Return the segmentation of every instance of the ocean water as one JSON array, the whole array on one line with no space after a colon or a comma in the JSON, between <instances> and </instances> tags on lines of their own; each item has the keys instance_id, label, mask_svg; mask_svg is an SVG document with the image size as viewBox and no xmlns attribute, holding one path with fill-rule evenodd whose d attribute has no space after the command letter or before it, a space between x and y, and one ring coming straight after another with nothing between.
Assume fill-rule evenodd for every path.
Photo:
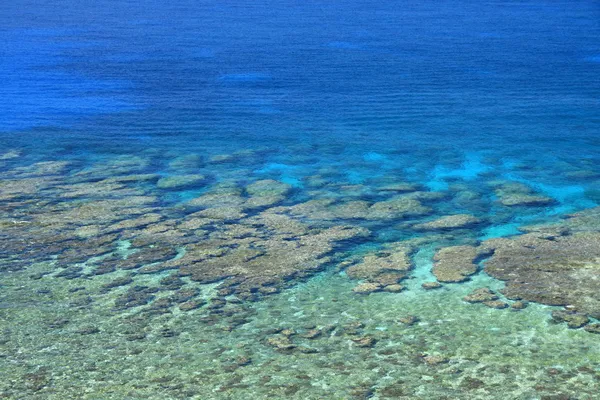
<instances>
[{"instance_id":1,"label":"ocean water","mask_svg":"<svg viewBox=\"0 0 600 400\"><path fill-rule=\"evenodd\" d=\"M50 2L18 0L0 4L0 309L0 398L36 399L596 399L600 390L600 335L552 321L551 313L562 307L531 301L526 309L497 309L463 301L473 290L487 286L510 306L516 299L502 295L505 283L485 273L485 257L477 259L477 271L465 281L426 291L421 284L437 280L432 270L439 249L457 245L476 246L492 238L517 238L530 226L561 222L570 214L600 206L600 5L594 1L507 1L371 2L356 0L333 2L150 1ZM351 268L372 257L380 260L392 255L394 261L384 271L397 271L405 254L409 266L399 283L404 287L361 294L352 289L374 277L354 275ZM432 229L419 226L458 213L478 222Z\"/></svg>"}]
</instances>

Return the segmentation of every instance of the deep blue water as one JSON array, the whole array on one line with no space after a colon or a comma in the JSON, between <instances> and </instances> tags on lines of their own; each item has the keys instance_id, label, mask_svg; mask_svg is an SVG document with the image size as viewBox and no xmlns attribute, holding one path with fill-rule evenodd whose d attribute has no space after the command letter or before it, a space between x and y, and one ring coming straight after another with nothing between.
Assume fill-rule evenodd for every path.
<instances>
[{"instance_id":1,"label":"deep blue water","mask_svg":"<svg viewBox=\"0 0 600 400\"><path fill-rule=\"evenodd\" d=\"M190 2L146 2L142 8L137 2L59 3L15 1L0 5L2 99L0 118L3 141L30 143L31 136L53 145L89 143L110 149L116 140L131 148L155 145L201 144L207 140L226 142L245 140L332 144L376 150L435 151L436 145L449 149L500 149L508 153L530 154L551 153L569 158L597 145L600 55L600 10L597 2L525 1L360 2Z\"/></svg>"}]
</instances>

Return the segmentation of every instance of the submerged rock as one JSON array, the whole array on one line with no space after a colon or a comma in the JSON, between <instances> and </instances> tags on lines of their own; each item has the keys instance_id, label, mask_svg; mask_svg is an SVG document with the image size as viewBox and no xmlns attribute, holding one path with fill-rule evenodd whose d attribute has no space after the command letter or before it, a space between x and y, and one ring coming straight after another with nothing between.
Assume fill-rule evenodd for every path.
<instances>
[{"instance_id":1,"label":"submerged rock","mask_svg":"<svg viewBox=\"0 0 600 400\"><path fill-rule=\"evenodd\" d=\"M506 206L541 206L548 205L554 203L554 199L549 197L536 195L522 194L512 193L514 194L506 195L501 198L500 202Z\"/></svg>"},{"instance_id":2,"label":"submerged rock","mask_svg":"<svg viewBox=\"0 0 600 400\"><path fill-rule=\"evenodd\" d=\"M21 150L15 149L11 149L0 154L0 160L8 160L20 157L22 153Z\"/></svg>"},{"instance_id":3,"label":"submerged rock","mask_svg":"<svg viewBox=\"0 0 600 400\"><path fill-rule=\"evenodd\" d=\"M389 292L392 293L398 293L404 290L404 288L402 285L398 284L392 284L383 287L383 291Z\"/></svg>"},{"instance_id":4,"label":"submerged rock","mask_svg":"<svg viewBox=\"0 0 600 400\"><path fill-rule=\"evenodd\" d=\"M401 317L398 321L406 325L411 326L419 322L419 318L417 316L411 315L406 315L408 316Z\"/></svg>"},{"instance_id":5,"label":"submerged rock","mask_svg":"<svg viewBox=\"0 0 600 400\"><path fill-rule=\"evenodd\" d=\"M164 177L159 179L157 183L157 187L161 189L170 190L176 190L201 185L207 180L206 176L199 174L189 174L187 175L176 175Z\"/></svg>"},{"instance_id":6,"label":"submerged rock","mask_svg":"<svg viewBox=\"0 0 600 400\"><path fill-rule=\"evenodd\" d=\"M370 206L367 213L366 218L370 220L381 220L400 219L413 216L417 216L430 214L432 212L431 208L424 206L418 199L406 196L398 196L388 200L377 202Z\"/></svg>"},{"instance_id":7,"label":"submerged rock","mask_svg":"<svg viewBox=\"0 0 600 400\"><path fill-rule=\"evenodd\" d=\"M280 332L280 334L287 337L291 337L295 335L296 335L297 332L294 329L288 328L284 329L283 328Z\"/></svg>"},{"instance_id":8,"label":"submerged rock","mask_svg":"<svg viewBox=\"0 0 600 400\"><path fill-rule=\"evenodd\" d=\"M376 283L366 282L368 283L363 283L358 285L351 290L355 293L362 294L368 294L379 291L383 288L380 284Z\"/></svg>"},{"instance_id":9,"label":"submerged rock","mask_svg":"<svg viewBox=\"0 0 600 400\"><path fill-rule=\"evenodd\" d=\"M315 339L321 336L322 335L322 331L319 329L311 329L301 335L301 337L308 339Z\"/></svg>"},{"instance_id":10,"label":"submerged rock","mask_svg":"<svg viewBox=\"0 0 600 400\"><path fill-rule=\"evenodd\" d=\"M268 295L275 294L280 292L280 289L276 287L272 286L265 286L258 288L258 292L262 294Z\"/></svg>"},{"instance_id":11,"label":"submerged rock","mask_svg":"<svg viewBox=\"0 0 600 400\"><path fill-rule=\"evenodd\" d=\"M161 220L162 216L156 213L149 213L142 216L134 218L129 218L118 222L107 227L102 231L105 233L110 233L127 230L128 229L138 229L155 223Z\"/></svg>"},{"instance_id":12,"label":"submerged rock","mask_svg":"<svg viewBox=\"0 0 600 400\"><path fill-rule=\"evenodd\" d=\"M598 180L599 177L600 179L600 174L599 172L594 170L587 169L585 170L578 170L566 172L564 175L569 178L580 180Z\"/></svg>"},{"instance_id":13,"label":"submerged rock","mask_svg":"<svg viewBox=\"0 0 600 400\"><path fill-rule=\"evenodd\" d=\"M328 208L331 214L328 218L334 219L338 218L343 219L364 219L368 217L370 204L366 201L360 200L344 202L343 203L337 204Z\"/></svg>"},{"instance_id":14,"label":"submerged rock","mask_svg":"<svg viewBox=\"0 0 600 400\"><path fill-rule=\"evenodd\" d=\"M113 288L124 286L131 284L133 280L131 276L124 276L115 279L107 283L102 286L102 291L107 291Z\"/></svg>"},{"instance_id":15,"label":"submerged rock","mask_svg":"<svg viewBox=\"0 0 600 400\"><path fill-rule=\"evenodd\" d=\"M187 202L185 205L189 207L211 208L216 207L241 207L246 201L242 194L242 189L234 184L220 184L211 187L206 193Z\"/></svg>"},{"instance_id":16,"label":"submerged rock","mask_svg":"<svg viewBox=\"0 0 600 400\"><path fill-rule=\"evenodd\" d=\"M521 310L527 307L528 305L529 304L525 301L515 301L515 302L511 304L511 308L515 310Z\"/></svg>"},{"instance_id":17,"label":"submerged rock","mask_svg":"<svg viewBox=\"0 0 600 400\"><path fill-rule=\"evenodd\" d=\"M467 214L459 214L453 215L445 216L435 220L428 222L414 225L413 228L417 230L443 230L463 228L468 228L477 225L481 223L481 219L471 215Z\"/></svg>"},{"instance_id":18,"label":"submerged rock","mask_svg":"<svg viewBox=\"0 0 600 400\"><path fill-rule=\"evenodd\" d=\"M556 310L551 313L553 321L560 323L565 321L570 329L575 329L580 328L588 324L590 320L587 315L578 313L574 311L564 310Z\"/></svg>"},{"instance_id":19,"label":"submerged rock","mask_svg":"<svg viewBox=\"0 0 600 400\"><path fill-rule=\"evenodd\" d=\"M261 290L263 294L275 293L277 290L263 288L277 287L292 279L307 276L321 269L329 260L326 256L333 251L337 243L349 239L367 236L368 230L341 226L335 226L330 228L309 230L308 226L287 216L269 213L262 213L244 221L241 225L256 228L255 234L246 238L228 237L227 232L231 229L236 229L240 224L219 226L218 230L221 234L208 240L188 245L185 253L181 258L164 263L169 267L177 267L181 275L189 276L192 280L205 283L227 280L235 283L232 287L236 294L251 298L253 292Z\"/></svg>"},{"instance_id":20,"label":"submerged rock","mask_svg":"<svg viewBox=\"0 0 600 400\"><path fill-rule=\"evenodd\" d=\"M303 345L297 347L297 350L302 353L307 354L314 354L319 352L319 350L314 348Z\"/></svg>"},{"instance_id":21,"label":"submerged rock","mask_svg":"<svg viewBox=\"0 0 600 400\"><path fill-rule=\"evenodd\" d=\"M100 265L95 268L94 269L91 274L94 275L101 275L114 272L116 271L116 267L114 265L110 264L103 264L105 265Z\"/></svg>"},{"instance_id":22,"label":"submerged rock","mask_svg":"<svg viewBox=\"0 0 600 400\"><path fill-rule=\"evenodd\" d=\"M419 184L413 183L400 182L386 185L385 186L377 187L377 191L388 192L394 192L398 193L409 192L414 192L420 190L421 186Z\"/></svg>"},{"instance_id":23,"label":"submerged rock","mask_svg":"<svg viewBox=\"0 0 600 400\"><path fill-rule=\"evenodd\" d=\"M388 251L384 251L365 256L361 262L346 269L347 275L353 279L366 279L377 284L392 285L405 278L412 267L412 263L409 256L410 250L406 248L393 248Z\"/></svg>"},{"instance_id":24,"label":"submerged rock","mask_svg":"<svg viewBox=\"0 0 600 400\"><path fill-rule=\"evenodd\" d=\"M455 246L443 248L436 253L434 257L434 264L432 272L440 282L461 282L467 280L469 276L477 272L478 266L476 262L484 253L479 247L465 245L463 246Z\"/></svg>"},{"instance_id":25,"label":"submerged rock","mask_svg":"<svg viewBox=\"0 0 600 400\"><path fill-rule=\"evenodd\" d=\"M447 357L440 355L423 355L422 358L424 362L428 365L433 366L446 363L450 361Z\"/></svg>"},{"instance_id":26,"label":"submerged rock","mask_svg":"<svg viewBox=\"0 0 600 400\"><path fill-rule=\"evenodd\" d=\"M287 208L289 212L295 215L301 215L312 220L364 219L374 221L380 220L385 221L414 217L431 213L432 209L423 205L419 199L408 195L397 195L386 200L374 202L374 203L364 200L336 201L334 198L322 198L310 200Z\"/></svg>"},{"instance_id":27,"label":"submerged rock","mask_svg":"<svg viewBox=\"0 0 600 400\"><path fill-rule=\"evenodd\" d=\"M421 287L426 290L430 290L437 289L443 287L439 282L426 282L422 283Z\"/></svg>"},{"instance_id":28,"label":"submerged rock","mask_svg":"<svg viewBox=\"0 0 600 400\"><path fill-rule=\"evenodd\" d=\"M543 231L545 232L549 231L554 236L562 236L578 232L600 232L600 207L593 207L595 208L588 209L564 216L564 219L557 223L544 225L520 227L520 230L531 233Z\"/></svg>"},{"instance_id":29,"label":"submerged rock","mask_svg":"<svg viewBox=\"0 0 600 400\"><path fill-rule=\"evenodd\" d=\"M498 296L489 288L480 288L475 290L470 294L462 298L466 301L470 303L479 303L493 301L498 300Z\"/></svg>"},{"instance_id":30,"label":"submerged rock","mask_svg":"<svg viewBox=\"0 0 600 400\"><path fill-rule=\"evenodd\" d=\"M201 166L203 159L201 155L197 154L188 154L177 157L168 163L169 168L175 170L195 170Z\"/></svg>"},{"instance_id":31,"label":"submerged rock","mask_svg":"<svg viewBox=\"0 0 600 400\"><path fill-rule=\"evenodd\" d=\"M100 330L98 327L91 325L87 325L80 327L76 332L82 335L88 335L95 334L100 332Z\"/></svg>"},{"instance_id":32,"label":"submerged rock","mask_svg":"<svg viewBox=\"0 0 600 400\"><path fill-rule=\"evenodd\" d=\"M82 276L83 274L83 268L81 267L69 267L61 271L55 275L55 277L66 278L64 279L69 279L69 280L78 278Z\"/></svg>"},{"instance_id":33,"label":"submerged rock","mask_svg":"<svg viewBox=\"0 0 600 400\"><path fill-rule=\"evenodd\" d=\"M595 324L590 324L584 327L584 330L591 333L600 334L600 323L593 323Z\"/></svg>"},{"instance_id":34,"label":"submerged rock","mask_svg":"<svg viewBox=\"0 0 600 400\"><path fill-rule=\"evenodd\" d=\"M535 232L511 238L499 239L491 239L483 243L483 247L494 250L494 254L486 261L485 271L492 276L506 282L506 286L502 291L508 298L528 300L550 305L573 305L581 313L600 318L600 294L596 283L600 277L600 232L583 231L562 235L556 235Z\"/></svg>"},{"instance_id":35,"label":"submerged rock","mask_svg":"<svg viewBox=\"0 0 600 400\"><path fill-rule=\"evenodd\" d=\"M209 220L228 221L235 221L239 220L243 218L247 215L244 211L244 207L226 206L221 206L206 209L193 214L194 217L198 217Z\"/></svg>"},{"instance_id":36,"label":"submerged rock","mask_svg":"<svg viewBox=\"0 0 600 400\"><path fill-rule=\"evenodd\" d=\"M159 288L152 288L144 286L133 286L127 290L127 292L119 296L115 301L115 309L123 310L126 309L141 306L147 304L153 300L158 289Z\"/></svg>"},{"instance_id":37,"label":"submerged rock","mask_svg":"<svg viewBox=\"0 0 600 400\"><path fill-rule=\"evenodd\" d=\"M147 168L151 160L140 156L122 155L104 159L94 164L90 167L82 170L76 173L75 176L82 179L96 180L102 178L110 178L119 175L129 175L137 173Z\"/></svg>"},{"instance_id":38,"label":"submerged rock","mask_svg":"<svg viewBox=\"0 0 600 400\"><path fill-rule=\"evenodd\" d=\"M252 359L250 357L246 356L237 356L235 360L235 364L238 366L246 366L251 364L252 363Z\"/></svg>"},{"instance_id":39,"label":"submerged rock","mask_svg":"<svg viewBox=\"0 0 600 400\"><path fill-rule=\"evenodd\" d=\"M245 207L251 209L271 206L281 202L288 197L292 190L292 186L275 180L268 179L254 182L248 185L245 189L249 197L244 204Z\"/></svg>"},{"instance_id":40,"label":"submerged rock","mask_svg":"<svg viewBox=\"0 0 600 400\"><path fill-rule=\"evenodd\" d=\"M376 344L377 340L371 336L362 336L364 337L355 338L351 340L359 347L368 348L372 347Z\"/></svg>"},{"instance_id":41,"label":"submerged rock","mask_svg":"<svg viewBox=\"0 0 600 400\"><path fill-rule=\"evenodd\" d=\"M203 300L191 300L180 304L178 308L182 311L189 311L197 309L201 307L207 303Z\"/></svg>"},{"instance_id":42,"label":"submerged rock","mask_svg":"<svg viewBox=\"0 0 600 400\"><path fill-rule=\"evenodd\" d=\"M118 268L127 270L139 268L145 265L153 263L160 262L173 258L177 255L177 249L170 245L163 243L156 243L154 244L145 246L141 248L133 248L130 250L134 253L129 255L124 260L120 260L115 264Z\"/></svg>"},{"instance_id":43,"label":"submerged rock","mask_svg":"<svg viewBox=\"0 0 600 400\"><path fill-rule=\"evenodd\" d=\"M358 321L353 321L342 325L341 330L344 334L352 336L360 334L360 333L365 326L362 322Z\"/></svg>"},{"instance_id":44,"label":"submerged rock","mask_svg":"<svg viewBox=\"0 0 600 400\"><path fill-rule=\"evenodd\" d=\"M189 288L191 289L181 289L174 292L170 297L171 301L175 303L183 303L187 302L200 293L199 289L193 288Z\"/></svg>"},{"instance_id":45,"label":"submerged rock","mask_svg":"<svg viewBox=\"0 0 600 400\"><path fill-rule=\"evenodd\" d=\"M245 163L251 162L256 159L256 157L263 155L269 150L267 149L248 149L236 151L232 153L218 154L214 155L209 158L208 162L213 164L236 163L246 162Z\"/></svg>"},{"instance_id":46,"label":"submerged rock","mask_svg":"<svg viewBox=\"0 0 600 400\"><path fill-rule=\"evenodd\" d=\"M209 158L208 162L217 164L224 163L229 163L234 162L238 159L235 155L231 154L217 154L219 155L214 155Z\"/></svg>"},{"instance_id":47,"label":"submerged rock","mask_svg":"<svg viewBox=\"0 0 600 400\"><path fill-rule=\"evenodd\" d=\"M289 184L283 183L275 180L269 179L265 180L259 180L247 185L245 189L249 196L255 196L259 197L270 196L287 196L293 188Z\"/></svg>"},{"instance_id":48,"label":"submerged rock","mask_svg":"<svg viewBox=\"0 0 600 400\"><path fill-rule=\"evenodd\" d=\"M509 307L509 305L507 303L500 300L491 300L487 301L484 301L481 303L490 308L497 309L504 309Z\"/></svg>"},{"instance_id":49,"label":"submerged rock","mask_svg":"<svg viewBox=\"0 0 600 400\"><path fill-rule=\"evenodd\" d=\"M279 351L287 351L295 349L297 346L293 343L292 342L288 336L274 336L276 337L271 337L266 340L267 344Z\"/></svg>"},{"instance_id":50,"label":"submerged rock","mask_svg":"<svg viewBox=\"0 0 600 400\"><path fill-rule=\"evenodd\" d=\"M492 183L496 186L495 193L502 205L510 207L519 206L542 206L549 205L555 202L552 198L535 193L531 187L518 182L514 182L506 181L508 182Z\"/></svg>"}]
</instances>

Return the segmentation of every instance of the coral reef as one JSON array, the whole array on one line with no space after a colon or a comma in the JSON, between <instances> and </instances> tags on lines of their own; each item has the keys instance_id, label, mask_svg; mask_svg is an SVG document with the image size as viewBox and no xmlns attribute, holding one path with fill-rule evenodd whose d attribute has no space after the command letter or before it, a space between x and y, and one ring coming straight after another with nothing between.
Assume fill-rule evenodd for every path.
<instances>
[{"instance_id":1,"label":"coral reef","mask_svg":"<svg viewBox=\"0 0 600 400\"><path fill-rule=\"evenodd\" d=\"M539 233L529 233L509 239L492 239L481 244L485 248L493 249L493 255L485 262L485 269L487 273L506 282L506 288L502 291L508 298L528 300L550 305L573 305L579 312L596 317L600 316L600 299L595 282L600 276L597 261L600 257L600 232L576 232L571 234L555 236Z\"/></svg>"},{"instance_id":2,"label":"coral reef","mask_svg":"<svg viewBox=\"0 0 600 400\"><path fill-rule=\"evenodd\" d=\"M170 190L182 189L184 188L197 186L205 182L207 178L203 175L199 174L189 174L187 175L176 175L164 177L159 179L157 183L157 187L161 189Z\"/></svg>"},{"instance_id":3,"label":"coral reef","mask_svg":"<svg viewBox=\"0 0 600 400\"><path fill-rule=\"evenodd\" d=\"M337 168L316 166L295 179L280 171L295 171L296 165L265 167L264 151L230 152L222 156L171 153L157 161L146 152L134 157L111 156L91 162L39 160L25 162L19 149L2 153L0 271L3 275L0 312L0 358L11 365L0 385L0 398L67 398L74 392L105 398L266 398L316 398L366 396L385 398L494 398L502 384L504 398L543 398L562 390L589 399L597 392L598 366L597 336L600 299L597 290L600 235L599 208L575 213L554 222L521 227L506 238L481 239L481 228L512 223L514 217L539 212L532 206L549 205L555 200L523 201L523 196L542 196L525 184L489 181L499 201L483 196L486 183L448 180L448 191L424 191L425 184L403 182L396 175L350 180ZM310 145L298 159L313 163ZM565 306L550 311L536 303ZM522 381L518 389L504 383Z\"/></svg>"},{"instance_id":4,"label":"coral reef","mask_svg":"<svg viewBox=\"0 0 600 400\"><path fill-rule=\"evenodd\" d=\"M442 217L429 222L414 225L413 228L417 230L442 230L464 228L473 226L481 223L481 219L467 214L457 214Z\"/></svg>"},{"instance_id":5,"label":"coral reef","mask_svg":"<svg viewBox=\"0 0 600 400\"><path fill-rule=\"evenodd\" d=\"M467 280L469 276L477 272L478 267L477 260L488 253L478 247L465 245L463 246L453 246L443 248L436 252L434 259L434 265L432 271L439 282L461 282Z\"/></svg>"},{"instance_id":6,"label":"coral reef","mask_svg":"<svg viewBox=\"0 0 600 400\"><path fill-rule=\"evenodd\" d=\"M358 263L347 268L346 272L349 277L353 279L367 280L369 285L381 288L381 286L388 287L387 291L398 291L403 289L397 287L397 283L406 278L408 273L413 268L410 256L411 248L400 244L390 246L388 251L381 251L374 254L368 254Z\"/></svg>"},{"instance_id":7,"label":"coral reef","mask_svg":"<svg viewBox=\"0 0 600 400\"><path fill-rule=\"evenodd\" d=\"M502 205L510 207L519 206L545 206L554 203L554 199L535 193L533 189L528 186L518 182L493 182L491 183L495 188L495 193Z\"/></svg>"}]
</instances>

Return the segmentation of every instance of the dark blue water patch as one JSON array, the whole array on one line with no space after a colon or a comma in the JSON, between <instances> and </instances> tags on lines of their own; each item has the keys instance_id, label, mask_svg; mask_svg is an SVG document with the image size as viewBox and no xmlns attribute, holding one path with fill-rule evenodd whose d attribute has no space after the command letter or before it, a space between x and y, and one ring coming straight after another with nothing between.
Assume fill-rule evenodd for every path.
<instances>
[{"instance_id":1,"label":"dark blue water patch","mask_svg":"<svg viewBox=\"0 0 600 400\"><path fill-rule=\"evenodd\" d=\"M65 65L74 62L65 53L70 50L96 46L96 43L78 40L81 30L71 29L33 29L0 29L0 39L4 44L0 61L0 74L3 78L0 94L4 100L0 109L0 131L27 129L36 126L66 126L79 116L103 113L108 113L137 108L123 93L130 89L130 82L114 79L102 79L91 77L76 71L68 70Z\"/></svg>"},{"instance_id":2,"label":"dark blue water patch","mask_svg":"<svg viewBox=\"0 0 600 400\"><path fill-rule=\"evenodd\" d=\"M245 73L235 73L222 75L218 78L220 82L231 83L237 83L258 82L262 82L267 81L271 79L270 75L265 73L251 72Z\"/></svg>"},{"instance_id":3,"label":"dark blue water patch","mask_svg":"<svg viewBox=\"0 0 600 400\"><path fill-rule=\"evenodd\" d=\"M590 62L596 63L600 63L600 55L593 55L585 58L585 61Z\"/></svg>"},{"instance_id":4,"label":"dark blue water patch","mask_svg":"<svg viewBox=\"0 0 600 400\"><path fill-rule=\"evenodd\" d=\"M326 44L327 47L335 49L353 50L357 50L364 49L362 48L364 47L359 44L349 42L341 41L334 41Z\"/></svg>"}]
</instances>

